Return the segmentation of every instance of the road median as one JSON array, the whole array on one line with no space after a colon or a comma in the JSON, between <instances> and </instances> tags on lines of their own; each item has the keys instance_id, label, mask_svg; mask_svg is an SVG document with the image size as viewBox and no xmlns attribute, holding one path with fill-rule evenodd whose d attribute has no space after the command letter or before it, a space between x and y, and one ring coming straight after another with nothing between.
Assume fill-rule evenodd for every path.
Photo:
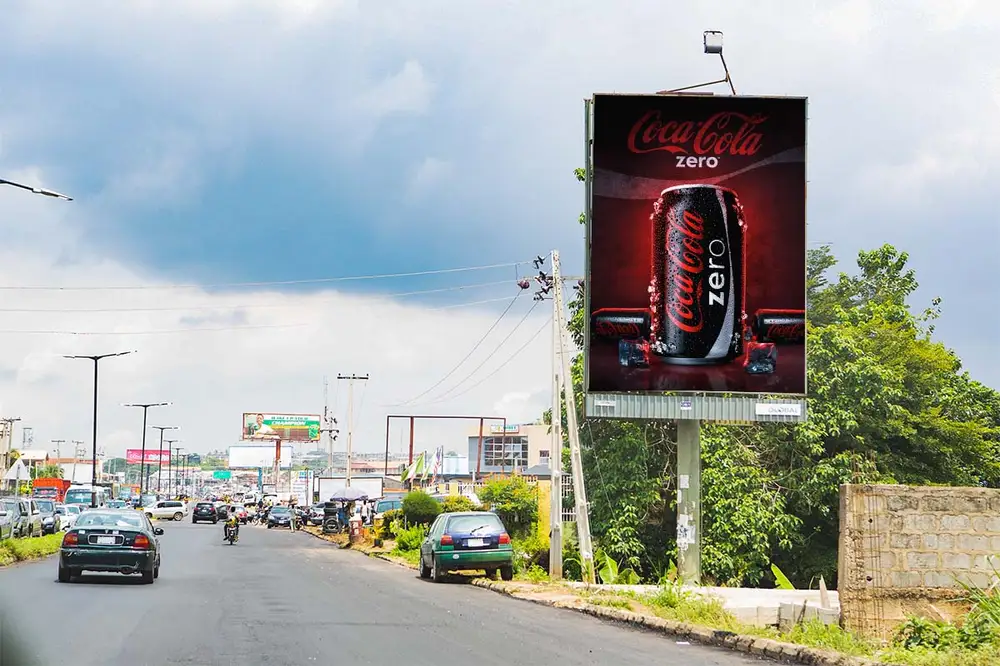
<instances>
[{"instance_id":1,"label":"road median","mask_svg":"<svg viewBox=\"0 0 1000 666\"><path fill-rule=\"evenodd\" d=\"M62 542L63 534L57 533L38 537L31 537L15 539L7 539L0 542L0 567L8 566L16 563L40 559L50 556L58 552Z\"/></svg>"}]
</instances>

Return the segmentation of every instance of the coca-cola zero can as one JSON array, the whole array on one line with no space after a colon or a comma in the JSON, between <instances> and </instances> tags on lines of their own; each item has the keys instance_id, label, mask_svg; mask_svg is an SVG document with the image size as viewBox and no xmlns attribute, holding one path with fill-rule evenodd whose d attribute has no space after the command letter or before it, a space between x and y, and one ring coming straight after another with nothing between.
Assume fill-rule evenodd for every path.
<instances>
[{"instance_id":1,"label":"coca-cola zero can","mask_svg":"<svg viewBox=\"0 0 1000 666\"><path fill-rule=\"evenodd\" d=\"M653 229L652 278L649 290L651 314L651 350L669 363L694 365L730 362L742 354L745 325L745 241L746 225L741 204L734 190L711 185L695 184L668 188L662 191L651 216Z\"/></svg>"}]
</instances>

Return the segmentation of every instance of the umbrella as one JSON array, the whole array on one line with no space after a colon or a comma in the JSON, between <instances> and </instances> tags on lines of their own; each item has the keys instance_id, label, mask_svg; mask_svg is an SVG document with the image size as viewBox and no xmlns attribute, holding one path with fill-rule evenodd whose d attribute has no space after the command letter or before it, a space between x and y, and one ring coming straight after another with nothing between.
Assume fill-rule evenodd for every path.
<instances>
[{"instance_id":1,"label":"umbrella","mask_svg":"<svg viewBox=\"0 0 1000 666\"><path fill-rule=\"evenodd\" d=\"M346 487L342 487L333 492L328 501L335 502L344 502L365 501L369 498L367 492L356 488Z\"/></svg>"}]
</instances>

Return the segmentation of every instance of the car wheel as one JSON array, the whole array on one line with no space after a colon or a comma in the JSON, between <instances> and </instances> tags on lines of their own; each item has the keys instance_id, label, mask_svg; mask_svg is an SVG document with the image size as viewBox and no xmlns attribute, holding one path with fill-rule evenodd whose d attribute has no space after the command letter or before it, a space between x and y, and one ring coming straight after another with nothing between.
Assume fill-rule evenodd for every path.
<instances>
[{"instance_id":1,"label":"car wheel","mask_svg":"<svg viewBox=\"0 0 1000 666\"><path fill-rule=\"evenodd\" d=\"M213 524L217 524L218 520L218 518L216 518L212 520Z\"/></svg>"},{"instance_id":2,"label":"car wheel","mask_svg":"<svg viewBox=\"0 0 1000 666\"><path fill-rule=\"evenodd\" d=\"M494 568L486 568L485 571L485 577L491 580L495 580L498 569Z\"/></svg>"},{"instance_id":3,"label":"car wheel","mask_svg":"<svg viewBox=\"0 0 1000 666\"><path fill-rule=\"evenodd\" d=\"M154 579L159 577L159 569L160 569L159 565L154 566L153 575Z\"/></svg>"},{"instance_id":4,"label":"car wheel","mask_svg":"<svg viewBox=\"0 0 1000 666\"><path fill-rule=\"evenodd\" d=\"M267 527L267 529L270 529L274 526L270 524L268 524Z\"/></svg>"},{"instance_id":5,"label":"car wheel","mask_svg":"<svg viewBox=\"0 0 1000 666\"><path fill-rule=\"evenodd\" d=\"M513 567L509 565L500 568L500 572L502 580L506 581L510 581L513 579L514 575Z\"/></svg>"},{"instance_id":6,"label":"car wheel","mask_svg":"<svg viewBox=\"0 0 1000 666\"><path fill-rule=\"evenodd\" d=\"M192 524L196 524L199 522L196 519L192 518Z\"/></svg>"},{"instance_id":7,"label":"car wheel","mask_svg":"<svg viewBox=\"0 0 1000 666\"><path fill-rule=\"evenodd\" d=\"M431 558L432 556L431 579L436 583L441 583L444 579L445 573L441 569L439 565L436 557L432 553Z\"/></svg>"},{"instance_id":8,"label":"car wheel","mask_svg":"<svg viewBox=\"0 0 1000 666\"><path fill-rule=\"evenodd\" d=\"M181 521L183 518L183 513L179 512L178 512L174 514L173 519L176 521Z\"/></svg>"},{"instance_id":9,"label":"car wheel","mask_svg":"<svg viewBox=\"0 0 1000 666\"><path fill-rule=\"evenodd\" d=\"M148 511L146 515L147 515L148 519L153 520L154 518L152 513L148 513Z\"/></svg>"},{"instance_id":10,"label":"car wheel","mask_svg":"<svg viewBox=\"0 0 1000 666\"><path fill-rule=\"evenodd\" d=\"M151 570L147 571L142 571L142 584L152 584L155 579L155 570Z\"/></svg>"},{"instance_id":11,"label":"car wheel","mask_svg":"<svg viewBox=\"0 0 1000 666\"><path fill-rule=\"evenodd\" d=\"M430 578L431 574L431 569L424 564L423 558L421 555L419 566L419 574L420 578L425 579Z\"/></svg>"},{"instance_id":12,"label":"car wheel","mask_svg":"<svg viewBox=\"0 0 1000 666\"><path fill-rule=\"evenodd\" d=\"M61 565L58 568L58 581L61 583L70 583L71 577L69 569Z\"/></svg>"}]
</instances>

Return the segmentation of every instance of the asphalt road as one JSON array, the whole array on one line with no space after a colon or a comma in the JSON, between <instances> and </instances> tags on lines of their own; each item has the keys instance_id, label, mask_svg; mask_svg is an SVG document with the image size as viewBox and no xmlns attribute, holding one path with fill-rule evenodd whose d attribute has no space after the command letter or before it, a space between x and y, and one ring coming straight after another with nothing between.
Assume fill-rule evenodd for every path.
<instances>
[{"instance_id":1,"label":"asphalt road","mask_svg":"<svg viewBox=\"0 0 1000 666\"><path fill-rule=\"evenodd\" d=\"M56 583L56 559L0 569L0 666L216 666L364 664L458 666L579 665L602 664L627 665L730 666L762 663L742 655L710 647L677 644L676 640L610 623L570 611L539 606L466 584L435 584L420 580L413 571L337 548L308 534L244 526L239 543L232 546L222 541L222 525L158 522L164 528L161 576L153 585L142 585L136 577L92 574L73 584Z\"/></svg>"}]
</instances>

